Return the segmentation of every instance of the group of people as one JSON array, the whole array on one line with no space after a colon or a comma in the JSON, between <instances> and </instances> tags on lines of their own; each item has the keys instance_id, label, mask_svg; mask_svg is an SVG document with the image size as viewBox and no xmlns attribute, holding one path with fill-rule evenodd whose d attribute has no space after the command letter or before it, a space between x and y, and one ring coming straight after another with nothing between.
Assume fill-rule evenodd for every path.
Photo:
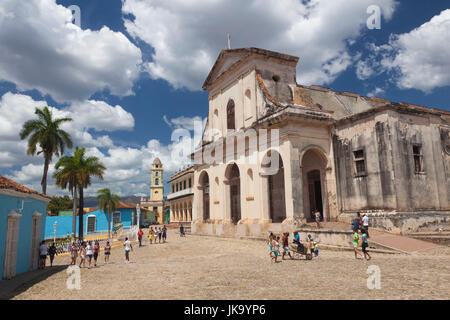
<instances>
[{"instance_id":1,"label":"group of people","mask_svg":"<svg viewBox=\"0 0 450 320\"><path fill-rule=\"evenodd\" d=\"M282 256L282 260L285 260L285 256L288 255L291 259L295 259L291 254L289 244L289 232L284 232L281 237L281 241L280 240L280 236L276 236L272 233L270 233L268 241L269 249L270 249L269 256L271 257L271 261L278 262L277 260L280 253L280 241L282 245L283 251ZM308 247L312 256L318 257L319 252L317 247L317 243L309 233L307 243L308 241ZM296 231L293 233L294 237L293 244L301 245L299 233Z\"/></svg>"},{"instance_id":2,"label":"group of people","mask_svg":"<svg viewBox=\"0 0 450 320\"><path fill-rule=\"evenodd\" d=\"M92 258L94 261L94 267L96 267L101 248L99 241L95 241L93 245L91 240L87 242L83 241L80 246L74 241L70 249L71 255L71 261L70 265L76 265L78 256L80 257L79 267L86 267L86 259L88 263L88 268L91 268ZM111 252L111 246L109 241L107 241L104 250L104 261L106 265L109 261L109 259Z\"/></svg>"},{"instance_id":3,"label":"group of people","mask_svg":"<svg viewBox=\"0 0 450 320\"><path fill-rule=\"evenodd\" d=\"M369 230L369 217L365 214L361 215L358 211L357 217L353 222L352 226L353 232L353 244L355 259L358 259L358 255L363 256L366 261L371 259L371 257L367 250L368 246ZM362 250L362 254L358 249L360 246Z\"/></svg>"},{"instance_id":4,"label":"group of people","mask_svg":"<svg viewBox=\"0 0 450 320\"><path fill-rule=\"evenodd\" d=\"M155 229L152 227L149 228L148 237L150 244L157 243L161 243L161 239L165 244L167 237L167 229L165 225L162 226L164 227L155 227ZM141 228L138 232L138 236L139 246L140 248L142 245L142 241L144 234L144 233Z\"/></svg>"},{"instance_id":5,"label":"group of people","mask_svg":"<svg viewBox=\"0 0 450 320\"><path fill-rule=\"evenodd\" d=\"M52 268L54 258L57 254L57 250L54 241L50 247L44 242L46 241L42 241L40 245L39 252L39 269L44 269L46 264L46 259L48 255L50 259L50 262Z\"/></svg>"}]
</instances>

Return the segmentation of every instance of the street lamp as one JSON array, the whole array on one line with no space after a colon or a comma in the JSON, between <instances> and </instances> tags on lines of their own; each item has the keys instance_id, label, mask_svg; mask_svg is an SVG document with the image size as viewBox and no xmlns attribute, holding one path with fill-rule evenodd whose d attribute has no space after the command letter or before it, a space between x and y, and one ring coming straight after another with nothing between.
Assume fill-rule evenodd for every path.
<instances>
[{"instance_id":1,"label":"street lamp","mask_svg":"<svg viewBox=\"0 0 450 320\"><path fill-rule=\"evenodd\" d=\"M58 224L56 220L53 225L54 229L54 243L56 243L56 231Z\"/></svg>"}]
</instances>

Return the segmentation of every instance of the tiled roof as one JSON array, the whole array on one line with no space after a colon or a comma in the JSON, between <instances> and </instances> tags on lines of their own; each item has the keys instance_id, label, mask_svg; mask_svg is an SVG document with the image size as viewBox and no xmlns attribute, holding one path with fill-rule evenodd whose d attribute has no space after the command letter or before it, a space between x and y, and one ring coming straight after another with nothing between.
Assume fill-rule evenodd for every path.
<instances>
[{"instance_id":1,"label":"tiled roof","mask_svg":"<svg viewBox=\"0 0 450 320\"><path fill-rule=\"evenodd\" d=\"M48 199L52 198L48 196L28 188L5 177L0 175L0 190L2 189L11 190L26 194L32 194L40 196Z\"/></svg>"},{"instance_id":2,"label":"tiled roof","mask_svg":"<svg viewBox=\"0 0 450 320\"><path fill-rule=\"evenodd\" d=\"M120 201L118 207L117 205L117 209L135 208L136 208L136 204L134 203L128 203ZM88 214L98 210L100 209L97 207L95 208L87 208L90 210L86 210L85 209L84 214ZM141 210L145 210L147 209L141 208Z\"/></svg>"}]
</instances>

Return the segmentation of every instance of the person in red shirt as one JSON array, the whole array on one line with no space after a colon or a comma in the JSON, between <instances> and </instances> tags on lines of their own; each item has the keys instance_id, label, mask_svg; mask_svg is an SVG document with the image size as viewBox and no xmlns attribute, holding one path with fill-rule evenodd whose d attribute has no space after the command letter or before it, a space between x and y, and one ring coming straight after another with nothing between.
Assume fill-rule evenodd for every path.
<instances>
[{"instance_id":1,"label":"person in red shirt","mask_svg":"<svg viewBox=\"0 0 450 320\"><path fill-rule=\"evenodd\" d=\"M143 233L142 229L139 229L138 234L139 247L143 246L142 245L141 243L142 241Z\"/></svg>"}]
</instances>

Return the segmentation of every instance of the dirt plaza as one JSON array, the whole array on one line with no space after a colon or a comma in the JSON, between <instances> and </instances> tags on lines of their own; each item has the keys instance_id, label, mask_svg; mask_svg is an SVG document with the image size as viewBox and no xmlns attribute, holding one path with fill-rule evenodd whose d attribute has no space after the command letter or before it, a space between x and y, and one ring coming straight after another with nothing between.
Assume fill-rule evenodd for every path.
<instances>
[{"instance_id":1,"label":"dirt plaza","mask_svg":"<svg viewBox=\"0 0 450 320\"><path fill-rule=\"evenodd\" d=\"M66 283L69 276L63 266L69 264L69 256L57 257L54 264L58 271L41 280L26 284L16 289L11 296L12 299L160 299L184 299L188 300L203 299L297 299L301 300L322 299L450 299L450 247L441 247L413 254L389 254L373 253L371 261L355 260L352 251L338 251L320 250L319 258L309 261L288 259L277 264L270 261L266 242L190 235L182 238L173 230L169 230L167 243L150 245L147 240L144 247L138 248L137 242L133 244L134 250L131 254L131 264L124 264L124 251L122 247L113 248L110 263L104 266L102 252L99 259L99 266L90 269L81 268L81 290L69 290ZM367 271L370 265L379 266L381 289L368 289L367 282L369 275Z\"/></svg>"}]
</instances>

